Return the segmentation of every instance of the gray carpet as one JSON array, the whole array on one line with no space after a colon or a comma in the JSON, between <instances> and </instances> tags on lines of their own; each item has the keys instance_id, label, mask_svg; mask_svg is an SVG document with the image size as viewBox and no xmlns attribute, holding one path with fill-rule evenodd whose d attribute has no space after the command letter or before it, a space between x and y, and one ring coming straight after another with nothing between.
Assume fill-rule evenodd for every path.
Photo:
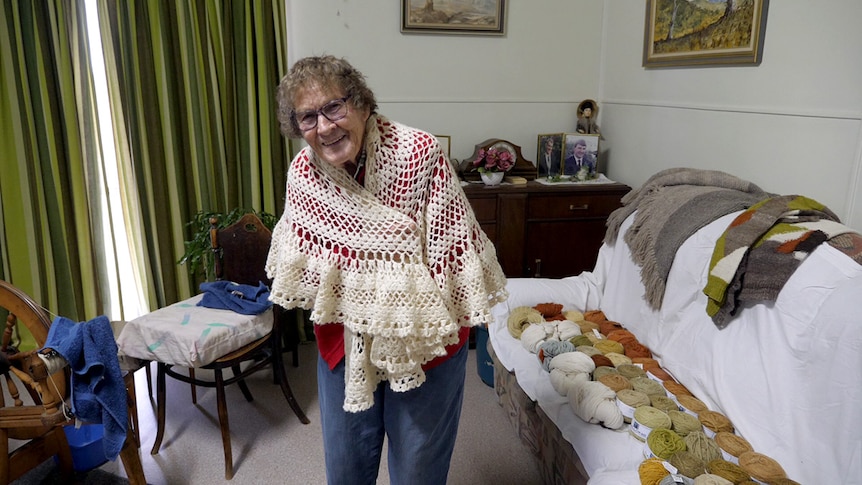
<instances>
[{"instance_id":1,"label":"gray carpet","mask_svg":"<svg viewBox=\"0 0 862 485\"><path fill-rule=\"evenodd\" d=\"M311 421L310 425L302 425L286 404L277 386L272 385L269 372L258 373L249 383L255 401L247 403L236 386L230 386L227 390L235 475L231 482L224 479L224 460L218 424L214 390L198 388L198 405L191 404L189 386L168 378L166 433L159 454L150 455L155 433L155 415L147 394L145 372L139 370L136 380L142 445L141 456L148 484L154 485L171 484L265 484L274 483L294 485L326 484L316 391L316 347L313 343L300 346L300 365L297 369L288 364L287 369L293 392ZM476 351L471 349L468 364L465 395L460 426L448 481L448 485L528 485L541 483L537 466L530 452L520 443L492 388L484 384L477 373ZM105 485L126 483L121 461L116 460L86 474L78 474L79 483ZM51 460L16 483L20 485L61 483ZM389 484L385 452L377 484Z\"/></svg>"}]
</instances>

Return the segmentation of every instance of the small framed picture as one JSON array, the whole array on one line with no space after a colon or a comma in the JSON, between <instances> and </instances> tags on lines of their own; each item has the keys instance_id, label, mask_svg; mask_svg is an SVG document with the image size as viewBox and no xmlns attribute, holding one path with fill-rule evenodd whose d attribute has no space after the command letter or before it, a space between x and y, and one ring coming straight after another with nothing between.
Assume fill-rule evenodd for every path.
<instances>
[{"instance_id":1,"label":"small framed picture","mask_svg":"<svg viewBox=\"0 0 862 485\"><path fill-rule=\"evenodd\" d=\"M537 178L549 178L561 176L561 168L563 141L563 133L553 133L551 134L539 134L537 141L537 155L536 159L537 173Z\"/></svg>"},{"instance_id":2,"label":"small framed picture","mask_svg":"<svg viewBox=\"0 0 862 485\"><path fill-rule=\"evenodd\" d=\"M575 133L566 133L564 136L564 153L562 175L573 181L583 181L592 180L598 178L599 135Z\"/></svg>"},{"instance_id":3,"label":"small framed picture","mask_svg":"<svg viewBox=\"0 0 862 485\"><path fill-rule=\"evenodd\" d=\"M447 135L434 135L437 139L444 153L446 154L447 158L451 159L451 153L450 149L451 141L451 136Z\"/></svg>"}]
</instances>

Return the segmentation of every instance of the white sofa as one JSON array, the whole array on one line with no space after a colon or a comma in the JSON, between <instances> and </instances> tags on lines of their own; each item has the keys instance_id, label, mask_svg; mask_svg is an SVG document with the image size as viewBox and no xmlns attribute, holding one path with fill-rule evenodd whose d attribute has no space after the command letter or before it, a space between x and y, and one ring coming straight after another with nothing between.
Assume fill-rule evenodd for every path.
<instances>
[{"instance_id":1,"label":"white sofa","mask_svg":"<svg viewBox=\"0 0 862 485\"><path fill-rule=\"evenodd\" d=\"M495 381L498 393L506 399L520 436L538 453L546 482L587 482L595 485L639 484L638 467L644 459L643 445L624 429L615 431L587 423L576 416L564 396L557 394L536 355L529 353L507 328L508 313L516 307L551 302L563 304L566 310L601 309L609 319L620 323L650 349L663 368L711 409L729 417L737 432L758 452L777 460L790 478L801 484L862 484L862 266L831 246L823 243L806 258L783 287L775 303L748 305L721 331L705 312L707 298L703 292L715 243L738 212L722 216L697 231L679 247L667 278L665 294L660 310L654 310L645 302L640 270L622 236L633 222L632 215L620 226L620 238L602 247L594 271L563 279L511 279L508 284L509 300L494 307L496 321L489 329L490 350L496 365ZM555 432L562 436L568 452L553 442ZM556 428L552 431L525 428L540 427L542 419ZM521 403L509 396L522 391L527 396ZM561 470L580 470L582 479ZM514 416L529 410L533 417Z\"/></svg>"}]
</instances>

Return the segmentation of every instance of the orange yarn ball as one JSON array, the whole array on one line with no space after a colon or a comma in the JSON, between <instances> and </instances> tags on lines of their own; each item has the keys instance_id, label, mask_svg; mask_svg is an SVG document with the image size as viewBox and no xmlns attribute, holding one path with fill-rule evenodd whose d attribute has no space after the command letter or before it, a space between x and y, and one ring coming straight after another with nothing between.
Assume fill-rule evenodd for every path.
<instances>
[{"instance_id":1,"label":"orange yarn ball","mask_svg":"<svg viewBox=\"0 0 862 485\"><path fill-rule=\"evenodd\" d=\"M664 477L670 475L670 472L665 468L661 459L655 458L651 458L644 461L639 465L638 474L642 485L659 485Z\"/></svg>"},{"instance_id":2,"label":"orange yarn ball","mask_svg":"<svg viewBox=\"0 0 862 485\"><path fill-rule=\"evenodd\" d=\"M614 367L613 362L607 357L601 354L591 356L592 361L593 360L596 367L606 366L609 367Z\"/></svg>"},{"instance_id":3,"label":"orange yarn ball","mask_svg":"<svg viewBox=\"0 0 862 485\"><path fill-rule=\"evenodd\" d=\"M590 322L599 323L607 320L605 314L600 310L591 310L583 313L585 320Z\"/></svg>"},{"instance_id":4,"label":"orange yarn ball","mask_svg":"<svg viewBox=\"0 0 862 485\"><path fill-rule=\"evenodd\" d=\"M675 396L684 395L693 395L685 386L674 381L664 381L663 385L666 390Z\"/></svg>"}]
</instances>

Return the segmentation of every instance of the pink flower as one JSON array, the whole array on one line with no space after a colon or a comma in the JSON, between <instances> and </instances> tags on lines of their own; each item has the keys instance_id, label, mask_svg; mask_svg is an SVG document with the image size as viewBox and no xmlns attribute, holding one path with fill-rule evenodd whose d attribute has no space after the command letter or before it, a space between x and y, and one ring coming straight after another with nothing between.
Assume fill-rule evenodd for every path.
<instances>
[{"instance_id":1,"label":"pink flower","mask_svg":"<svg viewBox=\"0 0 862 485\"><path fill-rule=\"evenodd\" d=\"M499 151L494 148L486 150L480 149L472 164L475 170L482 172L492 172L507 171L514 166L515 161L511 153L507 151Z\"/></svg>"}]
</instances>

